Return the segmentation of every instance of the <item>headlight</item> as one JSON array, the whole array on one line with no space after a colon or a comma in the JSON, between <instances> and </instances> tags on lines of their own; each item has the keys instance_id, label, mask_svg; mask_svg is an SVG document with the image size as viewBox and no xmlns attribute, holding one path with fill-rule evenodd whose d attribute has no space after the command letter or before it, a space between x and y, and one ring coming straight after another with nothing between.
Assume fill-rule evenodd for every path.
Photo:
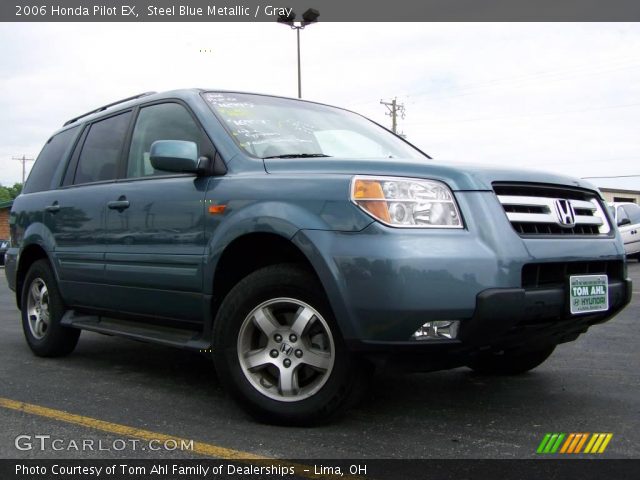
<instances>
[{"instance_id":1,"label":"headlight","mask_svg":"<svg viewBox=\"0 0 640 480\"><path fill-rule=\"evenodd\" d=\"M351 186L351 200L366 212L378 220L388 225L396 227L423 228L462 228L462 221L455 200L451 191L445 184L432 180L421 180L408 178L359 176L353 178Z\"/></svg>"}]
</instances>

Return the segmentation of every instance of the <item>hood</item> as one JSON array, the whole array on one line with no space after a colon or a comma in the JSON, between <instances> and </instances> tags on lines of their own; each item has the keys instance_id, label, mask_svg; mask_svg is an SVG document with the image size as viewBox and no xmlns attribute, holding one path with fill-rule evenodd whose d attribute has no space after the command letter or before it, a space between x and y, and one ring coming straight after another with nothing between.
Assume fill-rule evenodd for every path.
<instances>
[{"instance_id":1,"label":"hood","mask_svg":"<svg viewBox=\"0 0 640 480\"><path fill-rule=\"evenodd\" d=\"M277 158L264 160L265 168L268 173L311 174L379 175L434 179L442 181L455 191L493 190L492 182L538 183L573 186L597 191L597 187L589 182L577 178L551 173L525 169L512 169L495 166L494 167L474 165L452 164L445 165L430 160L426 161L395 159L342 159L334 157L330 158L305 158L291 159Z\"/></svg>"}]
</instances>

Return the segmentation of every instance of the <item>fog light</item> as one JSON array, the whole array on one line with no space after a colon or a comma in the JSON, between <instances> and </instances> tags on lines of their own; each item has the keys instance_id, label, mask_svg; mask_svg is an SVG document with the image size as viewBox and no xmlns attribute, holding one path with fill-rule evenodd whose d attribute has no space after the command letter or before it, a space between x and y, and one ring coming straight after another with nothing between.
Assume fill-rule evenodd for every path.
<instances>
[{"instance_id":1,"label":"fog light","mask_svg":"<svg viewBox=\"0 0 640 480\"><path fill-rule=\"evenodd\" d=\"M455 339L457 336L460 322L457 320L448 320L444 321L432 321L426 323L415 332L412 336L413 339L418 340L452 339Z\"/></svg>"}]
</instances>

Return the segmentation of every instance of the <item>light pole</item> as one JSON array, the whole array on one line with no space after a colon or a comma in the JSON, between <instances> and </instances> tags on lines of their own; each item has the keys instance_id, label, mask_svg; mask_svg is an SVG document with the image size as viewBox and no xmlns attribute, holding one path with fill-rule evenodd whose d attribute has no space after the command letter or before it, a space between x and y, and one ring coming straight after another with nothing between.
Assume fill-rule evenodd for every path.
<instances>
[{"instance_id":1,"label":"light pole","mask_svg":"<svg viewBox=\"0 0 640 480\"><path fill-rule=\"evenodd\" d=\"M287 15L283 14L278 17L277 22L291 26L289 27L296 30L297 38L297 54L298 76L298 98L302 98L301 91L301 64L300 41L300 30L304 29L308 25L316 22L320 14L318 10L310 8L303 13L301 22L296 22L295 20L296 14L292 11Z\"/></svg>"}]
</instances>

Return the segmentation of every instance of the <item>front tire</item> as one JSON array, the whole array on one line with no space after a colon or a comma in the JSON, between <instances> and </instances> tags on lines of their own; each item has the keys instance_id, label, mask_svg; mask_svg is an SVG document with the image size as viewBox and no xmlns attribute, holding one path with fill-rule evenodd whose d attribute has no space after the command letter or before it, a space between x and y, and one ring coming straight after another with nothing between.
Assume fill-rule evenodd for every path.
<instances>
[{"instance_id":1,"label":"front tire","mask_svg":"<svg viewBox=\"0 0 640 480\"><path fill-rule=\"evenodd\" d=\"M478 373L488 375L517 375L522 374L535 368L542 364L551 355L555 349L555 345L542 348L524 351L516 350L503 352L499 354L493 353L480 354L466 365Z\"/></svg>"},{"instance_id":2,"label":"front tire","mask_svg":"<svg viewBox=\"0 0 640 480\"><path fill-rule=\"evenodd\" d=\"M297 265L284 264L263 268L247 276L233 288L222 303L214 324L214 360L220 380L240 404L253 416L262 422L283 424L310 425L326 422L333 415L346 407L358 389L361 367L357 359L351 356L345 347L338 328L321 286L314 276Z\"/></svg>"},{"instance_id":3,"label":"front tire","mask_svg":"<svg viewBox=\"0 0 640 480\"><path fill-rule=\"evenodd\" d=\"M56 357L68 355L74 350L80 334L80 330L62 326L60 322L65 309L53 272L47 260L38 260L32 264L27 273L21 295L21 311L23 331L27 342L34 354L43 357Z\"/></svg>"}]
</instances>

